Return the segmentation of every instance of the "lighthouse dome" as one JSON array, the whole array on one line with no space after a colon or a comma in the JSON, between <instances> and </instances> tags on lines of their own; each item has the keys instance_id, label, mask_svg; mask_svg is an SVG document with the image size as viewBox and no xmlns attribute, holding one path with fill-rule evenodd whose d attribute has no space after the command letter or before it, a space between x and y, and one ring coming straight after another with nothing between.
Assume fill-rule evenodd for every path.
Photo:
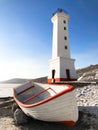
<instances>
[{"instance_id":1,"label":"lighthouse dome","mask_svg":"<svg viewBox=\"0 0 98 130\"><path fill-rule=\"evenodd\" d=\"M65 10L61 8L59 8L53 13L53 17L56 13L62 13L62 12L68 15L68 12Z\"/></svg>"}]
</instances>

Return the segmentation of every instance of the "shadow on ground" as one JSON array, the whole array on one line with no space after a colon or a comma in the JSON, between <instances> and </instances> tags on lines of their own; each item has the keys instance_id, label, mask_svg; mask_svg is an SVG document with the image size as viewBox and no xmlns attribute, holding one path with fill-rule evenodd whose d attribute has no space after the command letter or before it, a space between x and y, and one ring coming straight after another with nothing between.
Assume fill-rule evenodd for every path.
<instances>
[{"instance_id":1,"label":"shadow on ground","mask_svg":"<svg viewBox=\"0 0 98 130\"><path fill-rule=\"evenodd\" d=\"M25 130L23 129L28 130L98 130L98 124L97 126L98 119L98 115L97 117L98 113L98 106L89 106L87 107L79 106L79 119L76 124L75 126L71 127L64 124L61 124L52 122L50 123L51 122L46 122L35 120L34 120L31 118L29 118L29 122L26 124L24 124L21 126L21 130Z\"/></svg>"}]
</instances>

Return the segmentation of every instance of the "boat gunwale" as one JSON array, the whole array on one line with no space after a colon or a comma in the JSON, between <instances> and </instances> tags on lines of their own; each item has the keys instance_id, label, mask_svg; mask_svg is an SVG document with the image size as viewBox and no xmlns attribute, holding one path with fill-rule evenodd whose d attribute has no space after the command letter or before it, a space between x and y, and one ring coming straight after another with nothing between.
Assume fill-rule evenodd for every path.
<instances>
[{"instance_id":1,"label":"boat gunwale","mask_svg":"<svg viewBox=\"0 0 98 130\"><path fill-rule=\"evenodd\" d=\"M15 95L17 94L15 92L13 87L13 95L14 99L19 106L26 108L30 108L38 106L48 102L63 95L74 90L75 88L71 85L65 84L67 85L63 84L62 85L66 86L69 88L64 90L63 90L60 92L59 92L53 96L47 98L40 101L36 103L30 104L25 104L21 102L17 99ZM60 85L60 84L55 84L55 86ZM39 82L38 84L40 84Z\"/></svg>"}]
</instances>

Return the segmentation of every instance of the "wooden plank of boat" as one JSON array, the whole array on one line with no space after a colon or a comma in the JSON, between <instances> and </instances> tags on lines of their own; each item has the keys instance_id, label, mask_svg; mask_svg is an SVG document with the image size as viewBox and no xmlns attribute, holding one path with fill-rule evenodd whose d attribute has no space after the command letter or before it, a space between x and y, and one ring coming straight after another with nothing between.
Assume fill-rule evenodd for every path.
<instances>
[{"instance_id":1,"label":"wooden plank of boat","mask_svg":"<svg viewBox=\"0 0 98 130\"><path fill-rule=\"evenodd\" d=\"M51 88L48 88L38 93L31 97L26 99L26 100L23 101L23 103L25 103L38 96L43 93L49 89Z\"/></svg>"},{"instance_id":2,"label":"wooden plank of boat","mask_svg":"<svg viewBox=\"0 0 98 130\"><path fill-rule=\"evenodd\" d=\"M63 122L69 123L71 125L75 124L78 119L78 110L75 98L74 87L69 85L55 85L45 84L30 82L27 83L18 87L14 88L14 98L15 100L23 111L24 111L24 113L34 118L45 121Z\"/></svg>"},{"instance_id":3,"label":"wooden plank of boat","mask_svg":"<svg viewBox=\"0 0 98 130\"><path fill-rule=\"evenodd\" d=\"M25 92L34 87L35 86L32 86L16 94L19 95Z\"/></svg>"}]
</instances>

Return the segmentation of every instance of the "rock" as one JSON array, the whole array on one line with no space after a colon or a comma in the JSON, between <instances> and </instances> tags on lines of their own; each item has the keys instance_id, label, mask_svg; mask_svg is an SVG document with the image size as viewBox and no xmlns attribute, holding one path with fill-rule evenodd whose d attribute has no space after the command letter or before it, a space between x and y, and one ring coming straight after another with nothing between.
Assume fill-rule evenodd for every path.
<instances>
[{"instance_id":1,"label":"rock","mask_svg":"<svg viewBox=\"0 0 98 130\"><path fill-rule=\"evenodd\" d=\"M95 79L98 79L98 70L95 75Z\"/></svg>"},{"instance_id":2,"label":"rock","mask_svg":"<svg viewBox=\"0 0 98 130\"><path fill-rule=\"evenodd\" d=\"M98 120L98 116L97 118L95 114L94 116L94 114L89 112L90 111L83 110L85 111L81 110L83 111L79 111L79 123L80 121L84 128L86 128L88 130L95 130L96 126L97 126L97 122L96 121ZM96 130L97 130L97 129L96 128Z\"/></svg>"},{"instance_id":3,"label":"rock","mask_svg":"<svg viewBox=\"0 0 98 130\"><path fill-rule=\"evenodd\" d=\"M96 106L94 105L98 106L98 86L96 85L88 85L90 86L85 86L80 88L76 88L76 95L77 105L80 106Z\"/></svg>"},{"instance_id":4,"label":"rock","mask_svg":"<svg viewBox=\"0 0 98 130\"><path fill-rule=\"evenodd\" d=\"M19 107L17 103L13 103L12 108L12 109L13 114L18 107L19 109Z\"/></svg>"},{"instance_id":5,"label":"rock","mask_svg":"<svg viewBox=\"0 0 98 130\"><path fill-rule=\"evenodd\" d=\"M28 122L28 118L23 112L21 109L17 108L14 113L14 119L16 124L23 124Z\"/></svg>"}]
</instances>

